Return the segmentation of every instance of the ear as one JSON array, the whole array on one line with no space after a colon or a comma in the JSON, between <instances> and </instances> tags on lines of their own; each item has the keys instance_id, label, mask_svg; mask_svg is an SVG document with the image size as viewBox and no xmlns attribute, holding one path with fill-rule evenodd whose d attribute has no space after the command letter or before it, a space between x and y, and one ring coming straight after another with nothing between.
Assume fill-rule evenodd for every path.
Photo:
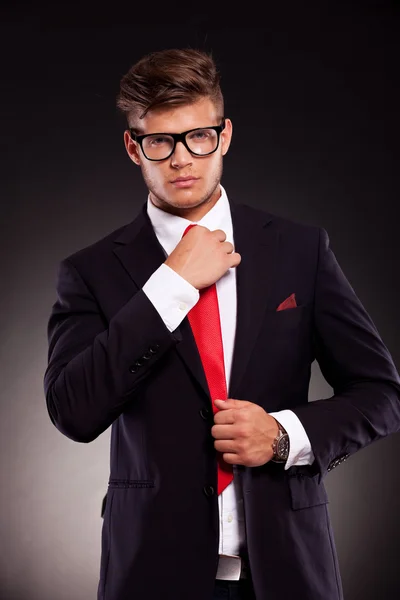
<instances>
[{"instance_id":1,"label":"ear","mask_svg":"<svg viewBox=\"0 0 400 600\"><path fill-rule=\"evenodd\" d=\"M140 165L141 160L139 151L139 147L138 143L132 140L129 130L125 130L124 135L124 142L126 150L128 154L131 159L135 164Z\"/></svg>"},{"instance_id":2,"label":"ear","mask_svg":"<svg viewBox=\"0 0 400 600\"><path fill-rule=\"evenodd\" d=\"M232 121L226 117L225 122L225 127L223 131L222 131L220 135L221 139L222 155L225 155L228 151L231 141L233 129Z\"/></svg>"}]
</instances>

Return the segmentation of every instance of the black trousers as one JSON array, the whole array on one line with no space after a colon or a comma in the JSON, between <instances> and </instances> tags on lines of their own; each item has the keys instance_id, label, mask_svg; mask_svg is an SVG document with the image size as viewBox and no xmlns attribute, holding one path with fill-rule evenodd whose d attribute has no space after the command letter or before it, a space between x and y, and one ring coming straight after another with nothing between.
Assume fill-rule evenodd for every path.
<instances>
[{"instance_id":1,"label":"black trousers","mask_svg":"<svg viewBox=\"0 0 400 600\"><path fill-rule=\"evenodd\" d=\"M213 599L211 600L256 600L252 583L251 578L242 579L235 581L219 580L215 580L215 585Z\"/></svg>"}]
</instances>

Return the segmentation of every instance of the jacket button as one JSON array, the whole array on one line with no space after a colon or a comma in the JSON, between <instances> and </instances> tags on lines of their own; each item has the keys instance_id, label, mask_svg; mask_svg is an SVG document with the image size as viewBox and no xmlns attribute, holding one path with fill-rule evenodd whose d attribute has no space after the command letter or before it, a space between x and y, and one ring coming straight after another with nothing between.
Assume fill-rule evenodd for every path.
<instances>
[{"instance_id":1,"label":"jacket button","mask_svg":"<svg viewBox=\"0 0 400 600\"><path fill-rule=\"evenodd\" d=\"M204 486L203 490L206 496L210 496L214 495L215 492L213 486Z\"/></svg>"},{"instance_id":2,"label":"jacket button","mask_svg":"<svg viewBox=\"0 0 400 600\"><path fill-rule=\"evenodd\" d=\"M157 351L159 347L159 344L153 344L153 345L149 347L149 350L151 354L155 354Z\"/></svg>"},{"instance_id":3,"label":"jacket button","mask_svg":"<svg viewBox=\"0 0 400 600\"><path fill-rule=\"evenodd\" d=\"M201 417L205 420L208 420L210 415L210 413L209 409L205 408L201 408L199 412Z\"/></svg>"},{"instance_id":4,"label":"jacket button","mask_svg":"<svg viewBox=\"0 0 400 600\"><path fill-rule=\"evenodd\" d=\"M135 365L131 365L129 368L129 371L132 373L136 373L139 367Z\"/></svg>"}]
</instances>

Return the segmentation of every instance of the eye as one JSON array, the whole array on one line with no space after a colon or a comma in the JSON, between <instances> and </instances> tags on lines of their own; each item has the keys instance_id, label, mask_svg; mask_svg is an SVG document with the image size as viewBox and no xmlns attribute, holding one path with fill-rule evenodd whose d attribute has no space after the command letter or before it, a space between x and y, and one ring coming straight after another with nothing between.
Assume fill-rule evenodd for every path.
<instances>
[{"instance_id":1,"label":"eye","mask_svg":"<svg viewBox=\"0 0 400 600\"><path fill-rule=\"evenodd\" d=\"M146 138L146 141L148 145L154 146L158 146L164 144L170 143L170 138L165 136L156 136L158 137L150 138Z\"/></svg>"},{"instance_id":2,"label":"eye","mask_svg":"<svg viewBox=\"0 0 400 600\"><path fill-rule=\"evenodd\" d=\"M192 139L200 141L207 139L210 135L210 131L208 130L199 130L194 132L190 135L190 139Z\"/></svg>"}]
</instances>

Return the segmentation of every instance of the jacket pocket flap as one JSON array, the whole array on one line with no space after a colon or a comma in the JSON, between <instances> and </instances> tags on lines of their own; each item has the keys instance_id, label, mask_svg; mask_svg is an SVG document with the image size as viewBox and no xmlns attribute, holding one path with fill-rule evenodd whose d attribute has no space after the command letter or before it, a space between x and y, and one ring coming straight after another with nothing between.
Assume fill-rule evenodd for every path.
<instances>
[{"instance_id":1,"label":"jacket pocket flap","mask_svg":"<svg viewBox=\"0 0 400 600\"><path fill-rule=\"evenodd\" d=\"M295 510L314 506L330 502L323 482L318 483L318 475L310 476L303 473L299 473L289 477L289 485L291 497L292 509Z\"/></svg>"}]
</instances>

